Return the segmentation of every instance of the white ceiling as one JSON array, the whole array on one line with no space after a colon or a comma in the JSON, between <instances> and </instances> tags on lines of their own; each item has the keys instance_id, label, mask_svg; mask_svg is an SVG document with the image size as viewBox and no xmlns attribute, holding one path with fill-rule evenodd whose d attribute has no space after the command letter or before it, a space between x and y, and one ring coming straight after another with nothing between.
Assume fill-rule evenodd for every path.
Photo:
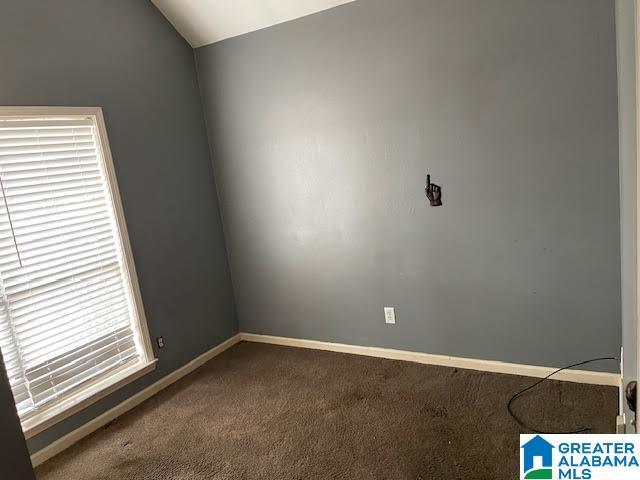
<instances>
[{"instance_id":1,"label":"white ceiling","mask_svg":"<svg viewBox=\"0 0 640 480\"><path fill-rule=\"evenodd\" d=\"M245 33L257 30L334 7L355 0L151 0L188 42L195 48Z\"/></svg>"}]
</instances>

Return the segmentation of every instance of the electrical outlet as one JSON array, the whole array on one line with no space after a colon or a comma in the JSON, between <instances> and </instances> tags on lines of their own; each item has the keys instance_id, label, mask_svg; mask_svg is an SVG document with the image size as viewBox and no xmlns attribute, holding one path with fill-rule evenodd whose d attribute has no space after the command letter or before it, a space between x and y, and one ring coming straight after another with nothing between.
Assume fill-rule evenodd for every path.
<instances>
[{"instance_id":1,"label":"electrical outlet","mask_svg":"<svg viewBox=\"0 0 640 480\"><path fill-rule=\"evenodd\" d=\"M162 336L158 337L157 338L157 344L160 349L162 349L164 346L164 340Z\"/></svg>"},{"instance_id":2,"label":"electrical outlet","mask_svg":"<svg viewBox=\"0 0 640 480\"><path fill-rule=\"evenodd\" d=\"M395 314L395 308L393 307L384 307L385 321L386 324L394 324L396 323Z\"/></svg>"}]
</instances>

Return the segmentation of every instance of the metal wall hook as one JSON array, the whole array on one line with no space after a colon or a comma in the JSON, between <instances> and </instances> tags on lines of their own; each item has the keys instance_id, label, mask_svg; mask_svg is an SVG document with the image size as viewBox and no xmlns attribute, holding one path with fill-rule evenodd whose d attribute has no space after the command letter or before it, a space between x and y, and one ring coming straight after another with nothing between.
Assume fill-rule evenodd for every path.
<instances>
[{"instance_id":1,"label":"metal wall hook","mask_svg":"<svg viewBox=\"0 0 640 480\"><path fill-rule=\"evenodd\" d=\"M431 206L442 206L442 190L441 186L437 185L438 184L431 183L429 174L427 174L426 180L426 184L425 193L430 202Z\"/></svg>"}]
</instances>

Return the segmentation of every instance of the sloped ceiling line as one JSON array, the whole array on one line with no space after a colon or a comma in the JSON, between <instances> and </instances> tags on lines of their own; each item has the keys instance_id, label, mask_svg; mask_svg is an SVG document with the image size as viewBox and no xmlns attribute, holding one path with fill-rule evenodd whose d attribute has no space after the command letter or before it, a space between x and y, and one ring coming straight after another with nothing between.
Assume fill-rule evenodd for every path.
<instances>
[{"instance_id":1,"label":"sloped ceiling line","mask_svg":"<svg viewBox=\"0 0 640 480\"><path fill-rule=\"evenodd\" d=\"M271 26L338 6L356 0L151 0L168 19L183 37L195 48L213 43L225 39Z\"/></svg>"}]
</instances>

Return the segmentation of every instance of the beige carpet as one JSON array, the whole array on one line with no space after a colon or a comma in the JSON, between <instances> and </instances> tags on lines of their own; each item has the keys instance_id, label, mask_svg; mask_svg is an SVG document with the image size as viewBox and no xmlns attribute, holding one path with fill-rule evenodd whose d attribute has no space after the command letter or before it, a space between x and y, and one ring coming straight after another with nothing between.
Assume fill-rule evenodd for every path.
<instances>
[{"instance_id":1,"label":"beige carpet","mask_svg":"<svg viewBox=\"0 0 640 480\"><path fill-rule=\"evenodd\" d=\"M183 480L254 479L274 480L313 479L476 479L511 480L518 477L518 428L508 415L505 406L512 393L530 384L532 379L341 354L242 342L153 398L37 469L38 480L157 479ZM617 389L551 381L515 404L516 411L541 428L554 430L593 426L593 433L613 432L617 405Z\"/></svg>"}]
</instances>

